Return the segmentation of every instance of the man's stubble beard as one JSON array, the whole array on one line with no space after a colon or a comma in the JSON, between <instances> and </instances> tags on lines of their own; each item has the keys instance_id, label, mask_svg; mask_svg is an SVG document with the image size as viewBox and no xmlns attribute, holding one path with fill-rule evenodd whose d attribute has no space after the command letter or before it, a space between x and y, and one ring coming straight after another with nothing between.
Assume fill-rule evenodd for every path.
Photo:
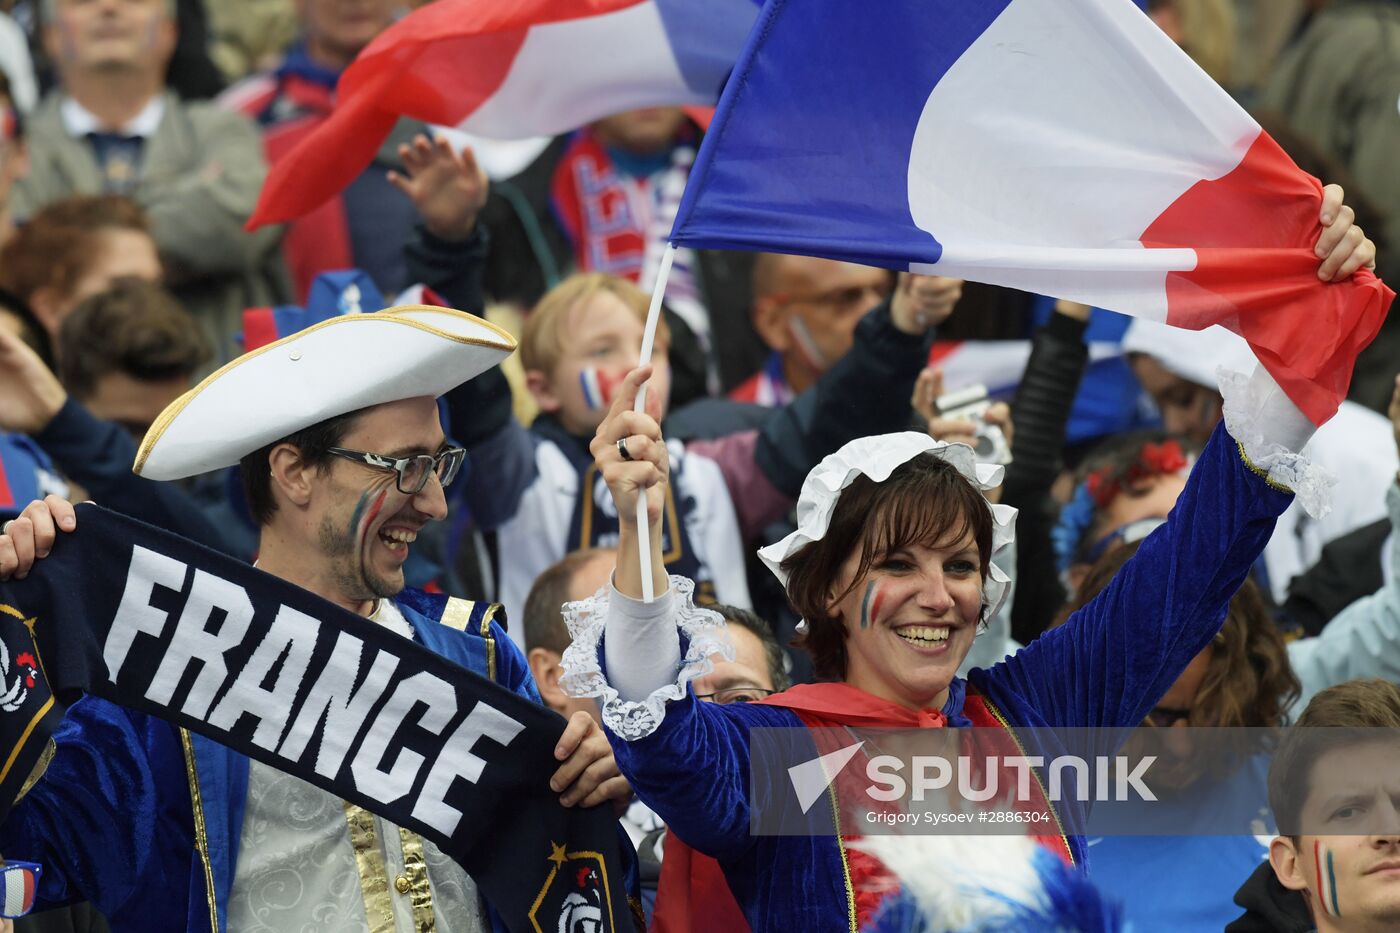
<instances>
[{"instance_id":1,"label":"man's stubble beard","mask_svg":"<svg viewBox=\"0 0 1400 933\"><path fill-rule=\"evenodd\" d=\"M399 594L405 587L401 576L395 581L374 576L364 562L362 549L353 536L326 517L318 528L318 545L322 555L330 562L332 579L343 595L352 599L365 601L382 598L391 598Z\"/></svg>"}]
</instances>

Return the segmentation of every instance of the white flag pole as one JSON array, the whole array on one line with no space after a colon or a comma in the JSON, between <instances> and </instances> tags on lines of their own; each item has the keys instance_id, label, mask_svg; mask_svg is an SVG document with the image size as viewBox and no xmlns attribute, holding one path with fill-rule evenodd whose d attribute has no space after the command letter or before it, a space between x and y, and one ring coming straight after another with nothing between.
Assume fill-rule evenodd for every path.
<instances>
[{"instance_id":1,"label":"white flag pole","mask_svg":"<svg viewBox=\"0 0 1400 933\"><path fill-rule=\"evenodd\" d=\"M675 245L668 242L662 256L648 312L640 355L640 364L647 364L651 359L659 314L675 252ZM640 566L644 602L651 602L655 597L650 548L646 494L638 496L636 517L640 550ZM638 392L634 408L638 413L645 410L647 384L643 383Z\"/></svg>"}]
</instances>

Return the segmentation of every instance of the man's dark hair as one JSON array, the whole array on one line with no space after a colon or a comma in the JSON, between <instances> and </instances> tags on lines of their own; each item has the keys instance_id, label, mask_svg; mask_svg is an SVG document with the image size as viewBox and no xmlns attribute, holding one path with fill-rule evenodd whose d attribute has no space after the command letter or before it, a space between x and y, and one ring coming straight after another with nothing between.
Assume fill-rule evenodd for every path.
<instances>
[{"instance_id":1,"label":"man's dark hair","mask_svg":"<svg viewBox=\"0 0 1400 933\"><path fill-rule=\"evenodd\" d=\"M1296 844L1302 809L1311 789L1312 768L1324 755L1341 747L1356 745L1363 735L1354 730L1375 729L1400 730L1400 687L1380 678L1344 682L1321 691L1312 698L1294 726L1285 731L1271 762L1268 775L1269 802L1280 832L1293 837Z\"/></svg>"},{"instance_id":2,"label":"man's dark hair","mask_svg":"<svg viewBox=\"0 0 1400 933\"><path fill-rule=\"evenodd\" d=\"M523 607L525 651L541 648L561 655L571 642L561 612L561 606L568 601L572 581L578 570L608 551L601 548L586 548L573 551L546 569L534 580Z\"/></svg>"},{"instance_id":3,"label":"man's dark hair","mask_svg":"<svg viewBox=\"0 0 1400 933\"><path fill-rule=\"evenodd\" d=\"M245 497L252 519L260 527L269 523L278 506L272 492L271 470L269 457L273 449L283 443L297 447L305 465L324 471L334 456L328 450L340 445L362 411L357 410L326 419L266 445L240 459L240 469Z\"/></svg>"},{"instance_id":4,"label":"man's dark hair","mask_svg":"<svg viewBox=\"0 0 1400 933\"><path fill-rule=\"evenodd\" d=\"M790 685L790 679L786 669L784 652L771 627L767 622L752 611L728 605L719 604L709 607L720 614L729 623L747 630L757 637L763 647L767 669L775 691L785 691Z\"/></svg>"},{"instance_id":5,"label":"man's dark hair","mask_svg":"<svg viewBox=\"0 0 1400 933\"><path fill-rule=\"evenodd\" d=\"M138 381L151 382L191 377L208 356L208 348L194 320L168 291L156 284L136 279L121 279L108 290L84 299L62 323L58 336L59 378L68 392L81 400L91 395L102 377L113 372L123 373Z\"/></svg>"}]
</instances>

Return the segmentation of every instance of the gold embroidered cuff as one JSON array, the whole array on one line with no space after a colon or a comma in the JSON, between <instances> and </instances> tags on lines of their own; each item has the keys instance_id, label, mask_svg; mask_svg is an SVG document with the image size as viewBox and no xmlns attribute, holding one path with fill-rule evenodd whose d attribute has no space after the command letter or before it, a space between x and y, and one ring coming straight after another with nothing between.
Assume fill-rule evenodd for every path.
<instances>
[{"instance_id":1,"label":"gold embroidered cuff","mask_svg":"<svg viewBox=\"0 0 1400 933\"><path fill-rule=\"evenodd\" d=\"M1290 495L1294 494L1294 490L1270 478L1268 471L1256 465L1247 454L1242 442L1237 441L1237 450L1242 461L1249 470L1263 479L1270 488Z\"/></svg>"}]
</instances>

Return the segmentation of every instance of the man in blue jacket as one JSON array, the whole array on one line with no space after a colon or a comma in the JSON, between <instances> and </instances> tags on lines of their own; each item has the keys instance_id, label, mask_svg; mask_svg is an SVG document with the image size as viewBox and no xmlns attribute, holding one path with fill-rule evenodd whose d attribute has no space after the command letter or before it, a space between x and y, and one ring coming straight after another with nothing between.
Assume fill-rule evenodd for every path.
<instances>
[{"instance_id":1,"label":"man in blue jacket","mask_svg":"<svg viewBox=\"0 0 1400 933\"><path fill-rule=\"evenodd\" d=\"M411 306L330 320L240 358L165 410L138 451L135 472L156 479L175 479L241 462L250 508L260 527L258 568L308 589L536 702L540 700L524 659L505 634L497 607L404 589L403 568L411 544L425 524L446 516L444 489L461 467L465 452L446 443L435 398L498 362L515 347L512 339L480 319L447 309ZM104 912L113 930L378 929L391 927L455 931L500 928L500 921L463 870L429 841L291 777L160 720L90 697L74 704L55 738L55 754L0 830L0 852L44 864L39 906L86 898ZM555 751L562 764L551 780L566 807L628 797L603 735L589 716L573 717ZM76 524L70 505L52 497L30 505L0 536L0 578L23 575L50 550L57 530L72 531Z\"/></svg>"}]
</instances>

